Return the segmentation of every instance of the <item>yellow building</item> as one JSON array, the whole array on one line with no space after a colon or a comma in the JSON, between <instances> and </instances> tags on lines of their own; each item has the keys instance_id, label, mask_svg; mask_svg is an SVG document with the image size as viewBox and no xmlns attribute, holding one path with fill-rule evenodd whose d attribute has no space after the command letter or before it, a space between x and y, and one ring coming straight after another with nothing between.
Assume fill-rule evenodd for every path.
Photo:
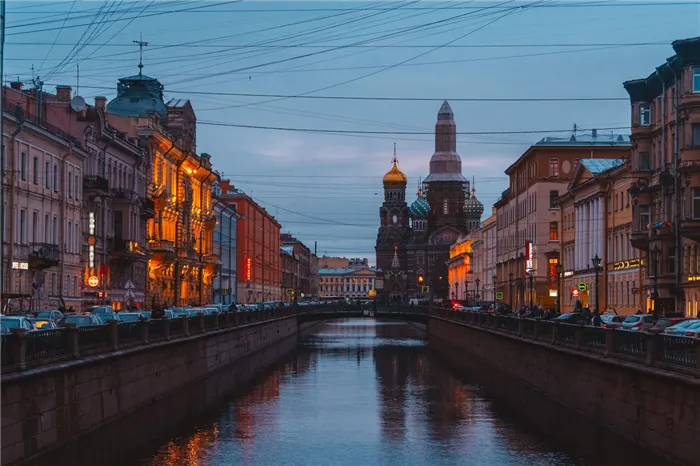
<instances>
[{"instance_id":1,"label":"yellow building","mask_svg":"<svg viewBox=\"0 0 700 466\"><path fill-rule=\"evenodd\" d=\"M120 79L116 98L105 107L112 123L118 129L139 140L139 145L144 148L149 169L146 197L143 201L145 208L148 254L146 289L146 307L156 304L168 306L203 305L213 301L212 280L220 265L219 259L213 252L213 235L216 219L213 209L212 190L218 176L212 171L210 155L196 155L196 118L189 101L163 101L163 87L156 79L140 74Z\"/></svg>"},{"instance_id":2,"label":"yellow building","mask_svg":"<svg viewBox=\"0 0 700 466\"><path fill-rule=\"evenodd\" d=\"M583 159L579 165L565 195L559 198L562 229L561 251L562 265L561 274L562 312L569 312L577 300L595 310L596 304L596 273L593 263L594 258L600 258L600 266L598 270L599 302L600 310L613 309L619 314L632 314L639 310L646 310L647 303L641 291L641 285L644 260L631 245L630 238L632 223L632 206L630 202L630 190L633 180L629 171L629 162L625 159Z\"/></svg>"},{"instance_id":3,"label":"yellow building","mask_svg":"<svg viewBox=\"0 0 700 466\"><path fill-rule=\"evenodd\" d=\"M461 300L474 299L476 292L476 285L472 283L471 270L472 240L465 237L460 237L456 243L450 249L450 257L447 262L448 268L448 280L451 299Z\"/></svg>"}]
</instances>

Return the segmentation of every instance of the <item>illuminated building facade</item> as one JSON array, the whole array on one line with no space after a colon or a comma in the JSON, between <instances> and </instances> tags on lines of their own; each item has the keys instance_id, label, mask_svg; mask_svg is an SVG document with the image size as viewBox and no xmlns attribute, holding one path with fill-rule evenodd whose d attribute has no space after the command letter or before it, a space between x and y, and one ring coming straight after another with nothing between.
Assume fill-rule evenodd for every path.
<instances>
[{"instance_id":1,"label":"illuminated building facade","mask_svg":"<svg viewBox=\"0 0 700 466\"><path fill-rule=\"evenodd\" d=\"M450 257L447 262L448 270L448 282L450 285L450 299L463 299L472 300L477 299L478 293L474 286L470 291L467 285L476 278L472 276L471 264L472 258L472 248L473 240L469 239L465 236L459 238L455 244L450 249Z\"/></svg>"},{"instance_id":2,"label":"illuminated building facade","mask_svg":"<svg viewBox=\"0 0 700 466\"><path fill-rule=\"evenodd\" d=\"M233 205L241 216L237 223L237 253L238 257L237 266L238 291L237 296L238 302L243 304L273 301L280 301L282 297L280 259L280 232L281 226L274 217L245 193L229 185L220 184L222 191L219 199L223 202Z\"/></svg>"},{"instance_id":3,"label":"illuminated building facade","mask_svg":"<svg viewBox=\"0 0 700 466\"><path fill-rule=\"evenodd\" d=\"M367 267L357 268L346 267L348 268L323 268L319 269L319 297L369 298L369 291L375 289L376 269Z\"/></svg>"},{"instance_id":4,"label":"illuminated building facade","mask_svg":"<svg viewBox=\"0 0 700 466\"><path fill-rule=\"evenodd\" d=\"M144 216L148 218L146 228L148 258L146 288L146 305L178 306L207 304L213 300L213 278L220 266L220 258L214 253L213 236L217 220L213 210L212 189L217 178L211 167L211 157L207 154L197 155L195 133L196 119L189 101L163 102L163 86L156 79L140 74L120 79L116 97L106 107L110 123L117 129L136 139L145 152L148 169L147 199L144 203Z\"/></svg>"}]
</instances>

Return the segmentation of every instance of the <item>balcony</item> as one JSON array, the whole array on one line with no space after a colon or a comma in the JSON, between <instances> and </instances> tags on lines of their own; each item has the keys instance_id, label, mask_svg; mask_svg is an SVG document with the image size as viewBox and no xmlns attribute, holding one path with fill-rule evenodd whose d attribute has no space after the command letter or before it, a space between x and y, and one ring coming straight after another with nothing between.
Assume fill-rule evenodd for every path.
<instances>
[{"instance_id":1,"label":"balcony","mask_svg":"<svg viewBox=\"0 0 700 466\"><path fill-rule=\"evenodd\" d=\"M59 261L60 254L58 245L43 243L31 243L30 246L28 260L30 269L45 269L59 264L60 260Z\"/></svg>"},{"instance_id":2,"label":"balcony","mask_svg":"<svg viewBox=\"0 0 700 466\"><path fill-rule=\"evenodd\" d=\"M694 219L690 218L681 221L680 226L680 232L682 237L695 241L700 241L700 219Z\"/></svg>"},{"instance_id":3,"label":"balcony","mask_svg":"<svg viewBox=\"0 0 700 466\"><path fill-rule=\"evenodd\" d=\"M113 245L110 256L111 255L123 258L135 258L146 255L143 248L137 241L133 241L119 238L113 240Z\"/></svg>"},{"instance_id":4,"label":"balcony","mask_svg":"<svg viewBox=\"0 0 700 466\"><path fill-rule=\"evenodd\" d=\"M135 191L128 189L111 189L110 194L112 197L114 203L129 203L133 202L138 198Z\"/></svg>"},{"instance_id":5,"label":"balcony","mask_svg":"<svg viewBox=\"0 0 700 466\"><path fill-rule=\"evenodd\" d=\"M649 246L650 236L649 232L646 228L642 230L632 230L630 238L630 242L633 247L640 250L648 250Z\"/></svg>"},{"instance_id":6,"label":"balcony","mask_svg":"<svg viewBox=\"0 0 700 466\"><path fill-rule=\"evenodd\" d=\"M214 254L206 254L204 255L203 256L203 263L216 265L217 264L221 264L221 261L219 256Z\"/></svg>"},{"instance_id":7,"label":"balcony","mask_svg":"<svg viewBox=\"0 0 700 466\"><path fill-rule=\"evenodd\" d=\"M142 201L141 216L142 218L146 219L155 217L155 205L153 200L148 198L142 198L141 201Z\"/></svg>"},{"instance_id":8,"label":"balcony","mask_svg":"<svg viewBox=\"0 0 700 466\"><path fill-rule=\"evenodd\" d=\"M174 260L175 256L175 246L173 242L168 240L154 239L150 239L148 242L148 247L152 257L157 260L168 262Z\"/></svg>"},{"instance_id":9,"label":"balcony","mask_svg":"<svg viewBox=\"0 0 700 466\"><path fill-rule=\"evenodd\" d=\"M101 176L97 175L89 175L84 177L83 184L83 190L85 194L92 194L96 195L101 194L107 194L109 190L109 183L107 179Z\"/></svg>"}]
</instances>

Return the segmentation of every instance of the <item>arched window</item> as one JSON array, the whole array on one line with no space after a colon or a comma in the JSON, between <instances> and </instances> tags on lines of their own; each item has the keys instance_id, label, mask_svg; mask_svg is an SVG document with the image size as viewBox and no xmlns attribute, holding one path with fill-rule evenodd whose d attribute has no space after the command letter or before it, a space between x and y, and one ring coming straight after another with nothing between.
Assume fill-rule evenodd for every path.
<instances>
[{"instance_id":1,"label":"arched window","mask_svg":"<svg viewBox=\"0 0 700 466\"><path fill-rule=\"evenodd\" d=\"M447 215L448 213L449 215L449 202L448 198L444 198L443 203L443 214Z\"/></svg>"}]
</instances>

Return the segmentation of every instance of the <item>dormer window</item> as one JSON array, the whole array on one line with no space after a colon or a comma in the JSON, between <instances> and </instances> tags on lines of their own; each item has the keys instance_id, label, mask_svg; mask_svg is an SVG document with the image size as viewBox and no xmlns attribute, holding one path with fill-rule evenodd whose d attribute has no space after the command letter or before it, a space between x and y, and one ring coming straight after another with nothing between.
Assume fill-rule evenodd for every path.
<instances>
[{"instance_id":1,"label":"dormer window","mask_svg":"<svg viewBox=\"0 0 700 466\"><path fill-rule=\"evenodd\" d=\"M651 124L651 103L639 103L639 111L640 119L639 117L640 126L647 126Z\"/></svg>"}]
</instances>

